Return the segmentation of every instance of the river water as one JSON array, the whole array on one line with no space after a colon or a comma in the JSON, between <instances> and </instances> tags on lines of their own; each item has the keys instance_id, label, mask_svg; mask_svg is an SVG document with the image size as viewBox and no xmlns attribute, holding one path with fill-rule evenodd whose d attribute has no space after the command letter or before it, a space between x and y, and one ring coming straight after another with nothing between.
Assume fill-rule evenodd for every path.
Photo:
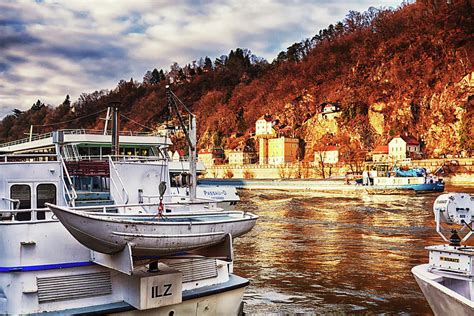
<instances>
[{"instance_id":1,"label":"river water","mask_svg":"<svg viewBox=\"0 0 474 316\"><path fill-rule=\"evenodd\" d=\"M239 209L250 211L260 216L254 229L246 235L235 240L235 259L234 272L252 281L245 294L245 312L249 314L268 313L290 314L299 313L351 313L432 314L410 271L413 266L428 262L428 256L424 246L441 243L441 238L436 234L432 206L437 195L343 195L313 192L262 191L242 191ZM449 188L450 191L465 192L474 191L461 188Z\"/></svg>"}]
</instances>

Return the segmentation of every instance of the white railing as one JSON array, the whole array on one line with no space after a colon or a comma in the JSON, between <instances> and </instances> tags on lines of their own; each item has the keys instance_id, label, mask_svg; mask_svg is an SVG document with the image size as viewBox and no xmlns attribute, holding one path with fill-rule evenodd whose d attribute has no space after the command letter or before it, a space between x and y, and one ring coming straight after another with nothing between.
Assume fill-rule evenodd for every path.
<instances>
[{"instance_id":1,"label":"white railing","mask_svg":"<svg viewBox=\"0 0 474 316\"><path fill-rule=\"evenodd\" d=\"M43 139L52 138L53 132L42 134L32 136L32 138L29 137L9 142L0 144L0 148L2 147L6 147L19 144L26 143ZM62 132L66 135L80 135L84 134L103 135L103 130L75 129L63 129ZM120 131L120 136L148 136L153 135L150 133L140 132L126 131Z\"/></svg>"},{"instance_id":2,"label":"white railing","mask_svg":"<svg viewBox=\"0 0 474 316\"><path fill-rule=\"evenodd\" d=\"M26 209L4 210L0 210L0 225L5 224L19 223L26 222L39 222L47 220L57 220L52 212L47 208L40 208L38 209ZM17 217L21 214L30 214L29 218L20 219ZM40 213L42 214L41 218L37 215Z\"/></svg>"},{"instance_id":3,"label":"white railing","mask_svg":"<svg viewBox=\"0 0 474 316\"><path fill-rule=\"evenodd\" d=\"M39 161L50 161L51 158L55 158L58 156L55 154L48 154L44 153L46 154L10 154L0 155L0 162L15 162L20 161L24 162Z\"/></svg>"},{"instance_id":4,"label":"white railing","mask_svg":"<svg viewBox=\"0 0 474 316\"><path fill-rule=\"evenodd\" d=\"M129 196L124 184L116 167L113 161L111 156L108 156L110 168L110 181L114 187L117 192L121 192L121 196L120 197L123 204L127 204L129 200ZM117 178L121 186L121 190L118 187L112 175L112 170L114 171Z\"/></svg>"},{"instance_id":5,"label":"white railing","mask_svg":"<svg viewBox=\"0 0 474 316\"><path fill-rule=\"evenodd\" d=\"M71 179L64 160L61 156L58 158L61 163L65 176L62 180L63 187L69 199L69 202L66 198L66 196L64 197L67 205L69 205L73 207L75 206L75 200L76 200L78 196ZM68 186L65 181L64 179L65 177L71 189L69 190Z\"/></svg>"},{"instance_id":6,"label":"white railing","mask_svg":"<svg viewBox=\"0 0 474 316\"><path fill-rule=\"evenodd\" d=\"M19 209L20 204L20 200L16 199L12 199L7 197L2 197L1 200L4 200L10 202L10 208L8 209L15 209ZM12 204L14 207L12 208ZM16 205L14 204L15 202L16 204Z\"/></svg>"}]
</instances>

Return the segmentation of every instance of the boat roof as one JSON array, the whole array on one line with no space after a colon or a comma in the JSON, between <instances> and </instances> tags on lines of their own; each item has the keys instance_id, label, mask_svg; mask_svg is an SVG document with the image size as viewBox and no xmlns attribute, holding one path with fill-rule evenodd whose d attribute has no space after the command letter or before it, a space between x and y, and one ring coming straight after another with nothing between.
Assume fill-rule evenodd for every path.
<instances>
[{"instance_id":1,"label":"boat roof","mask_svg":"<svg viewBox=\"0 0 474 316\"><path fill-rule=\"evenodd\" d=\"M11 153L46 148L54 146L53 135L58 132L64 134L62 144L94 144L98 145L103 144L112 144L112 135L104 135L103 131L94 130L76 129L70 130L61 130L44 134L36 135L30 138L26 138L1 144L0 145L0 153ZM168 137L158 136L147 133L140 133L128 131L122 131L119 138L120 144L135 145L145 145L154 146L165 145L170 146L172 143Z\"/></svg>"}]
</instances>

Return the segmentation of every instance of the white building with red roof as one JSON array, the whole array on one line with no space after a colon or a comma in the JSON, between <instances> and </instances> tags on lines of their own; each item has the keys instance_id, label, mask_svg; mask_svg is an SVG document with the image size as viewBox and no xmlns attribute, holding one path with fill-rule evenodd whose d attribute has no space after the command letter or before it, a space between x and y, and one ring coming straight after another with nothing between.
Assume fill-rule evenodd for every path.
<instances>
[{"instance_id":1,"label":"white building with red roof","mask_svg":"<svg viewBox=\"0 0 474 316\"><path fill-rule=\"evenodd\" d=\"M265 114L256 121L256 127L255 136L272 136L272 137L276 135L276 133L273 127L273 119L271 115L267 114Z\"/></svg>"},{"instance_id":2,"label":"white building with red roof","mask_svg":"<svg viewBox=\"0 0 474 316\"><path fill-rule=\"evenodd\" d=\"M421 151L420 144L418 140L412 136L404 135L400 135L393 138L389 143L388 147L390 148L388 153L391 160L400 160L408 158L419 158L421 155Z\"/></svg>"},{"instance_id":3,"label":"white building with red roof","mask_svg":"<svg viewBox=\"0 0 474 316\"><path fill-rule=\"evenodd\" d=\"M371 153L373 162L387 162L389 157L389 146L387 145L379 145L378 147L377 145Z\"/></svg>"},{"instance_id":4,"label":"white building with red roof","mask_svg":"<svg viewBox=\"0 0 474 316\"><path fill-rule=\"evenodd\" d=\"M315 151L314 154L314 162L319 164L321 161L325 164L336 164L339 160L339 151L337 147L338 146L329 145L324 147L322 151Z\"/></svg>"}]
</instances>

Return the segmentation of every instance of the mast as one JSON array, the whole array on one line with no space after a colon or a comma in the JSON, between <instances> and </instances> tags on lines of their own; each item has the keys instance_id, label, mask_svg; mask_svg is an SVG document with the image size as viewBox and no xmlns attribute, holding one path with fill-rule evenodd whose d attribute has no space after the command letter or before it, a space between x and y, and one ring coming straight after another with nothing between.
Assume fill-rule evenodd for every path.
<instances>
[{"instance_id":1,"label":"mast","mask_svg":"<svg viewBox=\"0 0 474 316\"><path fill-rule=\"evenodd\" d=\"M189 159L190 181L190 201L196 200L196 187L197 183L196 168L196 146L197 142L196 123L196 117L177 97L170 89L169 84L166 87L168 107L170 108L170 113L172 108L174 108L181 126L185 135L189 148ZM187 128L184 121L180 113L176 100L178 100L189 115L189 123Z\"/></svg>"},{"instance_id":2,"label":"mast","mask_svg":"<svg viewBox=\"0 0 474 316\"><path fill-rule=\"evenodd\" d=\"M112 159L114 160L118 160L118 155L120 154L119 147L119 114L118 116L120 102L113 102L110 104L113 109L112 120L112 146L111 151Z\"/></svg>"},{"instance_id":3,"label":"mast","mask_svg":"<svg viewBox=\"0 0 474 316\"><path fill-rule=\"evenodd\" d=\"M191 202L196 199L197 172L196 169L196 145L197 141L196 124L196 118L194 114L189 114L189 121L190 126L189 128L190 136L189 136L192 145L189 146L189 167L191 176L190 197Z\"/></svg>"}]
</instances>

